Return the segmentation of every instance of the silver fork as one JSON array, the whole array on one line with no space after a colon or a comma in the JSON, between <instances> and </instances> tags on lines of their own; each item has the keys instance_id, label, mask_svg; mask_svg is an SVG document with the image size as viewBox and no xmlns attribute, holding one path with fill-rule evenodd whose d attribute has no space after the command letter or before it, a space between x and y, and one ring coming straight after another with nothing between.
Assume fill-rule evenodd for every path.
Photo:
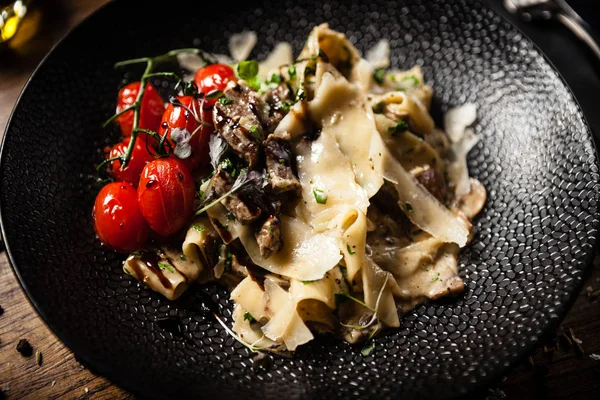
<instances>
[{"instance_id":1,"label":"silver fork","mask_svg":"<svg viewBox=\"0 0 600 400\"><path fill-rule=\"evenodd\" d=\"M504 0L504 7L510 12L519 16L526 21L556 19L569 29L580 39L585 42L600 62L600 48L597 37L591 28L564 0Z\"/></svg>"}]
</instances>

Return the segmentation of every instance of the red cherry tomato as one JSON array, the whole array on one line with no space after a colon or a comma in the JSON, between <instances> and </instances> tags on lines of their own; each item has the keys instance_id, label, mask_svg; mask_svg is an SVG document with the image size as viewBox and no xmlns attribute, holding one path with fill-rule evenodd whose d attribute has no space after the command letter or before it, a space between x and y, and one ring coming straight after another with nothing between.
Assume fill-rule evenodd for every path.
<instances>
[{"instance_id":1,"label":"red cherry tomato","mask_svg":"<svg viewBox=\"0 0 600 400\"><path fill-rule=\"evenodd\" d=\"M165 102L152 84L147 84L142 100L142 104L140 110L139 128L148 129L156 132L158 130L163 113L165 109ZM140 86L140 82L134 82L125 86L119 91L117 101L117 113L134 104L139 92ZM120 126L123 136L130 136L132 131L134 113L132 109L117 117L116 120Z\"/></svg>"},{"instance_id":2,"label":"red cherry tomato","mask_svg":"<svg viewBox=\"0 0 600 400\"><path fill-rule=\"evenodd\" d=\"M141 175L138 190L138 201L141 212L152 230L162 236L168 236L180 230L192 217L194 210L195 184L189 171L181 162L173 158L161 158L147 164Z\"/></svg>"},{"instance_id":3,"label":"red cherry tomato","mask_svg":"<svg viewBox=\"0 0 600 400\"><path fill-rule=\"evenodd\" d=\"M236 80L235 72L230 66L223 64L212 64L197 70L194 79L195 82L198 87L198 91L207 94L214 90L224 90L228 82L232 80ZM205 105L213 105L216 100L206 100Z\"/></svg>"},{"instance_id":4,"label":"red cherry tomato","mask_svg":"<svg viewBox=\"0 0 600 400\"><path fill-rule=\"evenodd\" d=\"M154 160L154 158L148 151L146 147L146 138L144 134L144 137L138 137L134 146L131 157L127 166L124 170L121 170L121 162L118 160L111 162L110 169L110 173L116 181L125 181L137 188L141 173L146 164ZM106 158L113 158L125 154L130 142L130 137L126 137L123 141L116 144L111 148ZM148 146L154 146L149 141Z\"/></svg>"},{"instance_id":5,"label":"red cherry tomato","mask_svg":"<svg viewBox=\"0 0 600 400\"><path fill-rule=\"evenodd\" d=\"M212 110L202 108L202 101L197 99L192 96L180 96L176 99L184 106L169 103L163 115L162 121L160 125L159 134L162 136L168 129L170 142L174 147L175 145L171 139L171 133L174 128L185 129L192 135L190 143L192 154L189 158L179 159L191 172L200 166L206 166L209 162L208 145L210 135L213 130L212 123ZM203 126L199 121L205 122Z\"/></svg>"},{"instance_id":6,"label":"red cherry tomato","mask_svg":"<svg viewBox=\"0 0 600 400\"><path fill-rule=\"evenodd\" d=\"M106 245L118 251L125 252L137 250L143 246L149 236L149 228L139 208L136 189L127 182L113 182L104 186L96 196L93 212L94 228L100 240Z\"/></svg>"}]
</instances>

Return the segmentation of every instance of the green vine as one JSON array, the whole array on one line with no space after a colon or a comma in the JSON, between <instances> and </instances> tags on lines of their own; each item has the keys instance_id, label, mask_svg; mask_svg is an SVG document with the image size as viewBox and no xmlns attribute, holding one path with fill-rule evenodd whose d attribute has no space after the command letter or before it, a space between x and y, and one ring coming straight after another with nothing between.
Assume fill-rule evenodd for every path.
<instances>
[{"instance_id":1,"label":"green vine","mask_svg":"<svg viewBox=\"0 0 600 400\"><path fill-rule=\"evenodd\" d=\"M183 48L170 51L164 54L154 57L145 57L117 62L114 66L116 68L137 64L146 64L144 71L140 79L140 87L138 94L134 103L117 113L111 116L104 124L105 127L121 115L129 111L133 111L133 121L130 141L124 154L114 157L105 160L98 165L97 170L99 170L108 163L118 160L121 162L121 170L125 169L130 161L137 137L138 133L145 133L155 139L159 144L159 151L166 143L170 146L169 142L165 140L166 132L163 138L157 133L147 129L143 129L139 127L140 115L140 111L143 97L145 93L148 82L151 78L162 77L168 77L175 78L179 83L183 80L178 75L172 72L152 72L153 68L159 64L168 61L182 53L191 53L199 55L205 60L203 52L198 49L192 48Z\"/></svg>"}]
</instances>

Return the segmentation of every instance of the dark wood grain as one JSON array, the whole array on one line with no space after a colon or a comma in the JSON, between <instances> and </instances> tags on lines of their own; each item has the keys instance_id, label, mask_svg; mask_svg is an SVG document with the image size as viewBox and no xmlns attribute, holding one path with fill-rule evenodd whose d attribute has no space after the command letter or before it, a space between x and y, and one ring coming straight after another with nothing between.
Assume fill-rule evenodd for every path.
<instances>
[{"instance_id":1,"label":"dark wood grain","mask_svg":"<svg viewBox=\"0 0 600 400\"><path fill-rule=\"evenodd\" d=\"M82 367L67 348L53 335L34 310L23 293L9 265L5 254L0 254L0 305L5 311L0 317L0 388L7 399L57 399L61 398L132 399L132 395ZM546 399L583 399L600 398L600 361L592 359L593 354L600 354L600 296L592 300L588 294L600 290L600 263L596 262L587 277L581 291L560 326L551 330L532 352L510 369L507 374L473 394L468 398L509 399L533 398ZM1 51L0 58L0 135L4 132L10 114L20 92L34 68L54 44L70 29L107 0L60 0L56 1L41 1L32 10L30 21L15 39L13 47ZM35 356L23 357L15 350L20 338L26 338L34 348L43 354L42 366L37 364ZM581 342L582 353L570 336L570 328Z\"/></svg>"}]
</instances>

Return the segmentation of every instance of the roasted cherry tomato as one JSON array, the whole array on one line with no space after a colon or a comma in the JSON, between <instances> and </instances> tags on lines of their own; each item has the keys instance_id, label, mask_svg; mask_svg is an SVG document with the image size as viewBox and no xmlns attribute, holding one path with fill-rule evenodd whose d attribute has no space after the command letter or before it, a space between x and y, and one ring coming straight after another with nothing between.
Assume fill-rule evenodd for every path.
<instances>
[{"instance_id":1,"label":"roasted cherry tomato","mask_svg":"<svg viewBox=\"0 0 600 400\"><path fill-rule=\"evenodd\" d=\"M194 211L195 184L189 171L179 160L172 158L161 158L148 163L141 174L138 190L138 201L141 212L152 230L162 236L168 236L180 230L190 219Z\"/></svg>"},{"instance_id":2,"label":"roasted cherry tomato","mask_svg":"<svg viewBox=\"0 0 600 400\"><path fill-rule=\"evenodd\" d=\"M116 181L125 181L137 188L141 173L146 164L154 160L154 158L149 152L146 146L146 134L142 137L138 137L134 146L131 157L127 166L124 170L121 170L121 162L118 160L111 162L109 170L111 174ZM114 145L110 150L106 158L113 158L125 154L131 138L127 136L124 140ZM154 146L154 139L148 138L148 146Z\"/></svg>"},{"instance_id":3,"label":"roasted cherry tomato","mask_svg":"<svg viewBox=\"0 0 600 400\"><path fill-rule=\"evenodd\" d=\"M213 130L212 123L212 110L202 106L202 101L192 96L179 96L175 104L169 103L163 115L162 121L160 125L159 133L161 136L168 131L170 142L174 148L175 144L171 139L171 132L176 128L187 130L192 136L189 144L191 147L192 155L184 159L180 159L190 172L197 168L197 167L207 165L209 161L208 149L208 145L210 134Z\"/></svg>"},{"instance_id":4,"label":"roasted cherry tomato","mask_svg":"<svg viewBox=\"0 0 600 400\"><path fill-rule=\"evenodd\" d=\"M205 67L198 69L195 74L194 80L198 87L198 91L202 93L207 94L214 90L224 90L228 82L232 80L236 80L235 72L230 66L223 64L212 64ZM214 104L215 100L206 100L205 105L210 105Z\"/></svg>"},{"instance_id":5,"label":"roasted cherry tomato","mask_svg":"<svg viewBox=\"0 0 600 400\"><path fill-rule=\"evenodd\" d=\"M150 231L147 223L142 214L138 205L137 191L132 185L126 182L113 182L106 185L101 189L96 198L93 211L94 228L100 240L106 245L117 251L125 252L137 250L143 246L147 239Z\"/></svg>"},{"instance_id":6,"label":"roasted cherry tomato","mask_svg":"<svg viewBox=\"0 0 600 400\"><path fill-rule=\"evenodd\" d=\"M140 110L139 128L147 129L157 132L165 109L165 102L152 84L147 84L142 100L142 104ZM117 101L117 113L126 108L134 104L139 92L140 86L140 82L134 82L125 86L119 91ZM134 114L132 109L117 117L116 119L124 136L130 136L132 131Z\"/></svg>"}]
</instances>

